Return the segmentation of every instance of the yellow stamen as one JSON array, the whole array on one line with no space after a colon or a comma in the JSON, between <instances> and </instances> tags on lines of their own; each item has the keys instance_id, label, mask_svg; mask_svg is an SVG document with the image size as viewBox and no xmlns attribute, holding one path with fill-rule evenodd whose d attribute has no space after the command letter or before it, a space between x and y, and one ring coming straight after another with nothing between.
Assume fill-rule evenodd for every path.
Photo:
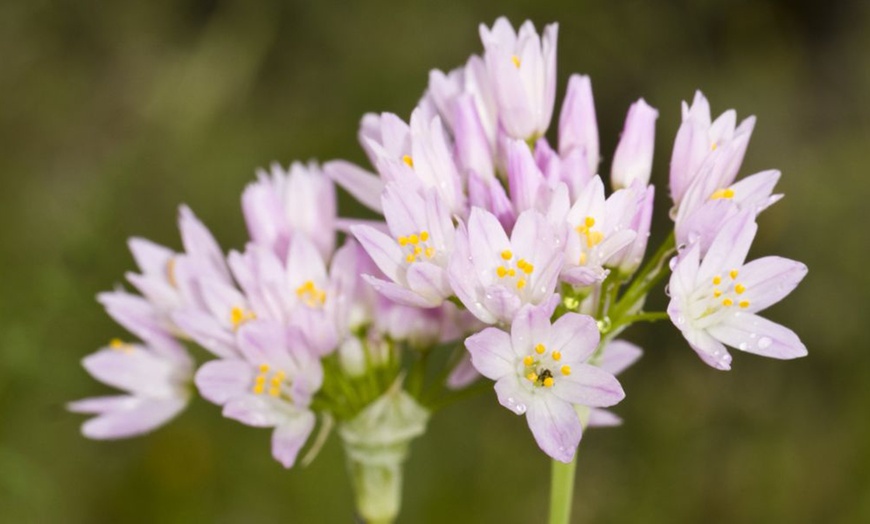
<instances>
[{"instance_id":1,"label":"yellow stamen","mask_svg":"<svg viewBox=\"0 0 870 524\"><path fill-rule=\"evenodd\" d=\"M231 309L230 314L230 319L233 329L234 330L238 329L242 324L248 321L257 318L254 312L244 310L243 308L236 306Z\"/></svg>"},{"instance_id":2,"label":"yellow stamen","mask_svg":"<svg viewBox=\"0 0 870 524\"><path fill-rule=\"evenodd\" d=\"M406 262L411 263L413 263L416 259L416 257L412 254L408 254L406 257Z\"/></svg>"},{"instance_id":3,"label":"yellow stamen","mask_svg":"<svg viewBox=\"0 0 870 524\"><path fill-rule=\"evenodd\" d=\"M397 238L397 241L400 246L406 246L408 242L408 241L407 237L401 236Z\"/></svg>"},{"instance_id":4,"label":"yellow stamen","mask_svg":"<svg viewBox=\"0 0 870 524\"><path fill-rule=\"evenodd\" d=\"M751 303L747 300L744 300L739 302L739 307L742 308L748 308L750 304Z\"/></svg>"},{"instance_id":5,"label":"yellow stamen","mask_svg":"<svg viewBox=\"0 0 870 524\"><path fill-rule=\"evenodd\" d=\"M590 228L594 226L596 222L594 218L595 217L587 216L584 221L585 227Z\"/></svg>"},{"instance_id":6,"label":"yellow stamen","mask_svg":"<svg viewBox=\"0 0 870 524\"><path fill-rule=\"evenodd\" d=\"M732 306L733 304L733 300L729 298L725 298L722 302L723 306L728 307Z\"/></svg>"},{"instance_id":7,"label":"yellow stamen","mask_svg":"<svg viewBox=\"0 0 870 524\"><path fill-rule=\"evenodd\" d=\"M587 256L585 252L581 252L579 259L579 265L585 265L587 261Z\"/></svg>"},{"instance_id":8,"label":"yellow stamen","mask_svg":"<svg viewBox=\"0 0 870 524\"><path fill-rule=\"evenodd\" d=\"M718 289L714 289L714 290L713 294L716 299L722 295L722 291Z\"/></svg>"},{"instance_id":9,"label":"yellow stamen","mask_svg":"<svg viewBox=\"0 0 870 524\"><path fill-rule=\"evenodd\" d=\"M273 397L278 397L280 394L280 388L278 387L271 387L269 391L269 395Z\"/></svg>"},{"instance_id":10,"label":"yellow stamen","mask_svg":"<svg viewBox=\"0 0 870 524\"><path fill-rule=\"evenodd\" d=\"M498 277L503 278L507 275L508 271L504 266L499 266L496 271L498 276Z\"/></svg>"},{"instance_id":11,"label":"yellow stamen","mask_svg":"<svg viewBox=\"0 0 870 524\"><path fill-rule=\"evenodd\" d=\"M587 247L591 248L597 245L602 242L603 238L603 234L599 231L592 231L587 234Z\"/></svg>"},{"instance_id":12,"label":"yellow stamen","mask_svg":"<svg viewBox=\"0 0 870 524\"><path fill-rule=\"evenodd\" d=\"M402 160L407 166L412 168L414 167L414 163L412 157L408 155L403 155Z\"/></svg>"},{"instance_id":13,"label":"yellow stamen","mask_svg":"<svg viewBox=\"0 0 870 524\"><path fill-rule=\"evenodd\" d=\"M718 276L714 276L712 282L714 285L718 285L721 284L722 278L721 280L721 276L717 275Z\"/></svg>"},{"instance_id":14,"label":"yellow stamen","mask_svg":"<svg viewBox=\"0 0 870 524\"><path fill-rule=\"evenodd\" d=\"M521 59L516 55L512 55L511 57L511 61L512 61L516 68L520 68L521 64Z\"/></svg>"},{"instance_id":15,"label":"yellow stamen","mask_svg":"<svg viewBox=\"0 0 870 524\"><path fill-rule=\"evenodd\" d=\"M512 268L508 270L508 274L510 277L514 277L516 274L516 273L515 269Z\"/></svg>"},{"instance_id":16,"label":"yellow stamen","mask_svg":"<svg viewBox=\"0 0 870 524\"><path fill-rule=\"evenodd\" d=\"M425 242L426 241L429 239L429 235L428 231L421 231L420 234L420 239Z\"/></svg>"},{"instance_id":17,"label":"yellow stamen","mask_svg":"<svg viewBox=\"0 0 870 524\"><path fill-rule=\"evenodd\" d=\"M715 151L718 147L718 146L717 142L713 142L711 145L711 151Z\"/></svg>"},{"instance_id":18,"label":"yellow stamen","mask_svg":"<svg viewBox=\"0 0 870 524\"><path fill-rule=\"evenodd\" d=\"M264 363L259 366L259 371L264 374L269 372L268 371L270 370L270 366L269 365Z\"/></svg>"},{"instance_id":19,"label":"yellow stamen","mask_svg":"<svg viewBox=\"0 0 870 524\"><path fill-rule=\"evenodd\" d=\"M551 377L546 377L543 382L543 385L548 388L552 388L554 385L555 380Z\"/></svg>"},{"instance_id":20,"label":"yellow stamen","mask_svg":"<svg viewBox=\"0 0 870 524\"><path fill-rule=\"evenodd\" d=\"M531 366L534 362L534 357L530 355L524 357L523 362L525 366Z\"/></svg>"},{"instance_id":21,"label":"yellow stamen","mask_svg":"<svg viewBox=\"0 0 870 524\"><path fill-rule=\"evenodd\" d=\"M571 374L571 367L568 365L563 365L560 370L562 374L562 375L567 376Z\"/></svg>"},{"instance_id":22,"label":"yellow stamen","mask_svg":"<svg viewBox=\"0 0 870 524\"><path fill-rule=\"evenodd\" d=\"M523 289L526 285L526 280L521 278L517 281L516 285L517 289Z\"/></svg>"},{"instance_id":23,"label":"yellow stamen","mask_svg":"<svg viewBox=\"0 0 870 524\"><path fill-rule=\"evenodd\" d=\"M710 198L711 200L726 199L731 199L734 197L735 193L733 189L728 188L726 189L720 189L716 191L712 194Z\"/></svg>"},{"instance_id":24,"label":"yellow stamen","mask_svg":"<svg viewBox=\"0 0 870 524\"><path fill-rule=\"evenodd\" d=\"M558 361L561 359L561 352L557 351L552 352L552 356L553 360Z\"/></svg>"},{"instance_id":25,"label":"yellow stamen","mask_svg":"<svg viewBox=\"0 0 870 524\"><path fill-rule=\"evenodd\" d=\"M505 250L501 252L501 258L504 260L509 260L511 259L513 255L511 251L509 250Z\"/></svg>"},{"instance_id":26,"label":"yellow stamen","mask_svg":"<svg viewBox=\"0 0 870 524\"><path fill-rule=\"evenodd\" d=\"M259 383L256 383L253 389L253 392L258 395L263 393L264 391L264 386L262 382L257 382Z\"/></svg>"},{"instance_id":27,"label":"yellow stamen","mask_svg":"<svg viewBox=\"0 0 870 524\"><path fill-rule=\"evenodd\" d=\"M117 338L112 338L109 344L112 349L122 349L125 345L123 341L121 339Z\"/></svg>"},{"instance_id":28,"label":"yellow stamen","mask_svg":"<svg viewBox=\"0 0 870 524\"><path fill-rule=\"evenodd\" d=\"M427 247L425 251L425 254L427 258L433 258L436 252L435 248L431 247Z\"/></svg>"},{"instance_id":29,"label":"yellow stamen","mask_svg":"<svg viewBox=\"0 0 870 524\"><path fill-rule=\"evenodd\" d=\"M166 264L166 276L167 280L172 287L177 288L177 283L175 275L176 260L175 257L171 257Z\"/></svg>"},{"instance_id":30,"label":"yellow stamen","mask_svg":"<svg viewBox=\"0 0 870 524\"><path fill-rule=\"evenodd\" d=\"M738 284L735 285L734 289L737 294L741 294L745 292L746 289L744 285L738 283Z\"/></svg>"},{"instance_id":31,"label":"yellow stamen","mask_svg":"<svg viewBox=\"0 0 870 524\"><path fill-rule=\"evenodd\" d=\"M415 234L411 234L413 235L408 236L408 242L413 245L414 245L418 244L419 240L419 237Z\"/></svg>"},{"instance_id":32,"label":"yellow stamen","mask_svg":"<svg viewBox=\"0 0 870 524\"><path fill-rule=\"evenodd\" d=\"M538 378L538 376L536 373L532 372L525 377L531 382L536 382Z\"/></svg>"},{"instance_id":33,"label":"yellow stamen","mask_svg":"<svg viewBox=\"0 0 870 524\"><path fill-rule=\"evenodd\" d=\"M415 246L413 251L415 255L415 256L419 256L423 251L423 248L419 246Z\"/></svg>"},{"instance_id":34,"label":"yellow stamen","mask_svg":"<svg viewBox=\"0 0 870 524\"><path fill-rule=\"evenodd\" d=\"M737 278L738 274L738 270L734 269L729 272L729 275L732 280Z\"/></svg>"},{"instance_id":35,"label":"yellow stamen","mask_svg":"<svg viewBox=\"0 0 870 524\"><path fill-rule=\"evenodd\" d=\"M544 345L539 343L534 348L535 352L540 355L544 354L546 351L546 349Z\"/></svg>"}]
</instances>

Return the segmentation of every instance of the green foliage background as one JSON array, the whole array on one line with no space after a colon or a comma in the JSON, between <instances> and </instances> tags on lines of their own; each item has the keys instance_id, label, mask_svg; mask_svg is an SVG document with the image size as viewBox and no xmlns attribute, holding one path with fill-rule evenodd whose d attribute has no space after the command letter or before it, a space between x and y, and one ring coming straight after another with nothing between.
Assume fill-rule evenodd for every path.
<instances>
[{"instance_id":1,"label":"green foliage background","mask_svg":"<svg viewBox=\"0 0 870 524\"><path fill-rule=\"evenodd\" d=\"M94 302L96 292L114 287L133 266L124 239L135 234L177 247L176 206L187 202L229 249L245 242L238 195L257 167L276 161L342 158L365 162L356 140L357 122L365 111L393 111L407 118L433 68L450 69L480 50L476 25L506 13L513 21L559 22L559 97L570 72L584 72L593 78L606 170L629 103L641 95L660 110L654 179L659 186L658 240L666 225L666 175L672 141L680 120L679 103L702 88L717 113L731 107L759 118L742 174L781 168L786 199L763 215L753 255L779 254L807 262L810 276L786 302L770 310L770 316L795 328L811 351L804 360L782 363L739 353L729 374L706 368L669 325L642 326L630 335L647 349L645 358L621 378L629 397L617 410L627 421L622 428L589 432L581 445L575 522L687 523L870 522L870 360L867 339L870 239L866 230L870 131L870 3L775 0L486 2L286 2L6 0L0 4L0 347L0 522L36 523L351 522L351 496L340 447L334 437L310 468L285 471L269 457L268 433L225 420L214 407L198 399L179 420L147 437L111 443L86 441L77 431L82 418L63 411L65 401L109 391L86 376L78 361L112 337L125 335ZM402 523L539 523L546 508L549 469L524 424L486 394L437 414L426 437L415 444L408 465ZM344 199L345 213L360 211Z\"/></svg>"}]
</instances>

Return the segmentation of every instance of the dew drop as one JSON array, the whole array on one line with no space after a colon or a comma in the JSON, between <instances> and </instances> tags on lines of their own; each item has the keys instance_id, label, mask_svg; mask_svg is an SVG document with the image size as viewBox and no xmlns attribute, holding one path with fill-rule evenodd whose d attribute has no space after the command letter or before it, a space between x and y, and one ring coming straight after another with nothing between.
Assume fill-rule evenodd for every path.
<instances>
[{"instance_id":1,"label":"dew drop","mask_svg":"<svg viewBox=\"0 0 870 524\"><path fill-rule=\"evenodd\" d=\"M771 345L773 341L768 337L761 337L758 341L758 348L763 350L767 348Z\"/></svg>"},{"instance_id":2,"label":"dew drop","mask_svg":"<svg viewBox=\"0 0 870 524\"><path fill-rule=\"evenodd\" d=\"M750 339L754 339L757 338L757 334L753 333L752 333L749 335Z\"/></svg>"},{"instance_id":3,"label":"dew drop","mask_svg":"<svg viewBox=\"0 0 870 524\"><path fill-rule=\"evenodd\" d=\"M669 283L665 286L664 291L664 293L669 297L671 296L670 287Z\"/></svg>"},{"instance_id":4,"label":"dew drop","mask_svg":"<svg viewBox=\"0 0 870 524\"><path fill-rule=\"evenodd\" d=\"M675 322L677 326L683 326L685 323L685 319L683 315L678 315Z\"/></svg>"},{"instance_id":5,"label":"dew drop","mask_svg":"<svg viewBox=\"0 0 870 524\"><path fill-rule=\"evenodd\" d=\"M515 412L520 415L524 414L527 410L526 404L520 403L515 405Z\"/></svg>"},{"instance_id":6,"label":"dew drop","mask_svg":"<svg viewBox=\"0 0 870 524\"><path fill-rule=\"evenodd\" d=\"M747 343L745 342L741 342L740 344L739 342L738 349L740 349L742 351L746 351L748 347Z\"/></svg>"}]
</instances>

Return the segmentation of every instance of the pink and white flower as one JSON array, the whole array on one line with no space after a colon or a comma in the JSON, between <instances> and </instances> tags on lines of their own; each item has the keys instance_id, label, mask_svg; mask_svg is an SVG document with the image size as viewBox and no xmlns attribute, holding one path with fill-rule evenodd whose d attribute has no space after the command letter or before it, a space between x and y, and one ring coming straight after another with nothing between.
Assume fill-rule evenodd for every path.
<instances>
[{"instance_id":1,"label":"pink and white flower","mask_svg":"<svg viewBox=\"0 0 870 524\"><path fill-rule=\"evenodd\" d=\"M131 437L147 433L168 422L185 408L190 398L189 384L193 373L193 363L185 349L168 335L150 337L148 344L126 343L118 339L112 340L108 346L84 358L82 364L91 376L103 383L123 390L126 394L89 398L69 403L69 411L97 415L83 424L82 432L86 437L94 439L115 439Z\"/></svg>"},{"instance_id":2,"label":"pink and white flower","mask_svg":"<svg viewBox=\"0 0 870 524\"><path fill-rule=\"evenodd\" d=\"M453 294L445 271L454 249L454 228L447 207L435 190L430 190L421 194L405 188L397 183L390 183L383 194L383 208L390 236L372 227L363 225L352 226L351 231L389 281L371 275L365 276L379 292L391 299L406 305L420 307L436 307Z\"/></svg>"},{"instance_id":3,"label":"pink and white flower","mask_svg":"<svg viewBox=\"0 0 870 524\"><path fill-rule=\"evenodd\" d=\"M492 327L468 338L466 342L474 367L484 376L496 381L495 388L500 404L519 415L524 415L539 447L552 458L566 463L572 460L584 430L574 406L609 407L621 401L625 395L617 379L611 374L587 363L598 345L600 336L595 320L589 316L572 313L565 314L551 325L549 309L526 305L517 314L509 333Z\"/></svg>"},{"instance_id":4,"label":"pink and white flower","mask_svg":"<svg viewBox=\"0 0 870 524\"><path fill-rule=\"evenodd\" d=\"M558 25L553 23L545 27L543 37L539 36L532 22L526 20L517 34L507 18L498 18L491 29L481 23L480 34L485 50L484 57L498 108L499 122L509 137L524 140L535 139L543 135L549 126L555 101L556 79L556 53Z\"/></svg>"},{"instance_id":5,"label":"pink and white flower","mask_svg":"<svg viewBox=\"0 0 870 524\"><path fill-rule=\"evenodd\" d=\"M323 383L323 372L319 361L311 356L311 351L304 347L304 341L295 330L270 321L257 321L243 327L239 334L239 357L209 361L196 372L195 382L202 396L223 408L224 416L251 426L274 428L272 435L272 454L283 466L289 468L294 464L299 451L312 431L315 423L315 416L308 407L313 396Z\"/></svg>"},{"instance_id":6,"label":"pink and white flower","mask_svg":"<svg viewBox=\"0 0 870 524\"><path fill-rule=\"evenodd\" d=\"M508 325L523 304L553 303L555 286L563 261L560 237L542 214L534 210L526 211L520 215L509 238L496 216L479 208L473 208L467 226L460 224L456 236L456 250L449 262L448 272L451 285L457 297L471 313L483 322L489 324L500 323Z\"/></svg>"},{"instance_id":7,"label":"pink and white flower","mask_svg":"<svg viewBox=\"0 0 870 524\"><path fill-rule=\"evenodd\" d=\"M744 263L757 229L752 212L745 211L728 221L714 239L705 257L701 261L699 244L693 244L677 263L670 279L669 288L672 297L667 310L670 318L702 360L712 367L723 370L730 369L731 357L725 346L771 358L790 359L805 356L808 351L795 332L756 314L779 301L791 292L807 273L807 267L802 263L779 257L771 256Z\"/></svg>"},{"instance_id":8,"label":"pink and white flower","mask_svg":"<svg viewBox=\"0 0 870 524\"><path fill-rule=\"evenodd\" d=\"M727 111L711 122L710 106L707 100L700 91L696 91L691 107L683 101L682 106L682 122L675 140L670 169L670 191L675 207L679 207L687 191L706 163L721 163L720 170L722 175L719 187L727 187L734 181L741 165L755 124L754 116L747 117L736 127L736 113L733 109Z\"/></svg>"},{"instance_id":9,"label":"pink and white flower","mask_svg":"<svg viewBox=\"0 0 870 524\"><path fill-rule=\"evenodd\" d=\"M630 106L619 144L615 150L611 171L611 184L614 189L619 189L628 187L636 180L647 186L651 174L655 139L655 122L658 116L658 111L647 104L645 100L641 99Z\"/></svg>"}]
</instances>

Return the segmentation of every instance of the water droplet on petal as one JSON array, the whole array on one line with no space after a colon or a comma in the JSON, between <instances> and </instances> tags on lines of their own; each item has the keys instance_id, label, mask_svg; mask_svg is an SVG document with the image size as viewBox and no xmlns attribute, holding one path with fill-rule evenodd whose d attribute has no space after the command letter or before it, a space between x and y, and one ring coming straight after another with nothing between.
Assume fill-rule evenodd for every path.
<instances>
[{"instance_id":1,"label":"water droplet on petal","mask_svg":"<svg viewBox=\"0 0 870 524\"><path fill-rule=\"evenodd\" d=\"M520 415L524 414L527 410L526 404L520 403L515 406L515 412L519 415Z\"/></svg>"},{"instance_id":2,"label":"water droplet on petal","mask_svg":"<svg viewBox=\"0 0 870 524\"><path fill-rule=\"evenodd\" d=\"M742 351L746 351L748 347L747 343L745 342L741 342L740 344L739 342L738 349L740 349Z\"/></svg>"},{"instance_id":3,"label":"water droplet on petal","mask_svg":"<svg viewBox=\"0 0 870 524\"><path fill-rule=\"evenodd\" d=\"M763 350L764 349L768 348L772 343L773 342L771 338L767 337L761 337L758 341L758 348Z\"/></svg>"},{"instance_id":4,"label":"water droplet on petal","mask_svg":"<svg viewBox=\"0 0 870 524\"><path fill-rule=\"evenodd\" d=\"M671 296L670 287L669 283L665 286L664 291L664 293L669 297Z\"/></svg>"}]
</instances>

